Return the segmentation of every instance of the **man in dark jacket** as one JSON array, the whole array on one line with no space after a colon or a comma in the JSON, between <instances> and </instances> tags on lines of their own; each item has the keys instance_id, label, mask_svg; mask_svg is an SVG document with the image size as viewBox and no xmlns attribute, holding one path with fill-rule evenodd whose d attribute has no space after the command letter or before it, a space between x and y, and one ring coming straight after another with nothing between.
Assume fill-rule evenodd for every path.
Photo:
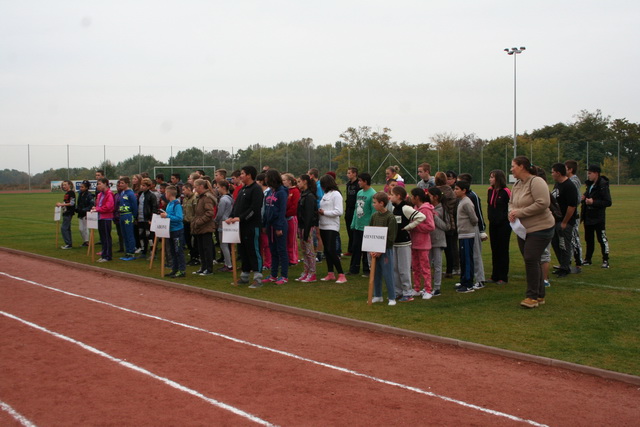
<instances>
[{"instance_id":1,"label":"man in dark jacket","mask_svg":"<svg viewBox=\"0 0 640 427\"><path fill-rule=\"evenodd\" d=\"M360 189L357 176L359 170L355 167L349 167L347 172L346 195L345 220L348 237L348 247L346 256L350 256L353 251L353 232L351 228L351 224L356 208L357 193Z\"/></svg>"},{"instance_id":2,"label":"man in dark jacket","mask_svg":"<svg viewBox=\"0 0 640 427\"><path fill-rule=\"evenodd\" d=\"M612 203L609 187L609 179L601 174L601 168L597 165L590 165L587 171L586 190L581 199L582 211L581 215L585 231L585 240L587 245L586 258L582 265L592 265L592 257L594 250L594 234L596 235L601 248L603 262L601 268L609 268L609 245L605 229L605 209L613 204Z\"/></svg>"},{"instance_id":3,"label":"man in dark jacket","mask_svg":"<svg viewBox=\"0 0 640 427\"><path fill-rule=\"evenodd\" d=\"M249 283L250 272L253 271L253 281L249 288L258 288L262 286L262 259L260 255L258 243L261 224L262 226L261 214L264 196L261 187L255 182L257 171L255 167L251 166L246 166L241 169L240 178L243 185L234 204L230 217L226 221L228 224L240 222L240 232L241 242L238 248L242 264L242 271L239 282L242 284Z\"/></svg>"}]
</instances>

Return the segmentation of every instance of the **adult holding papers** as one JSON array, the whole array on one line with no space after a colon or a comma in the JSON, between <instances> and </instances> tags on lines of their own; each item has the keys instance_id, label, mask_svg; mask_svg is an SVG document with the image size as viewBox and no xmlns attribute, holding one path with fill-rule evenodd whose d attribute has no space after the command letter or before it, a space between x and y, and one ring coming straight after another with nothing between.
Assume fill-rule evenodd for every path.
<instances>
[{"instance_id":1,"label":"adult holding papers","mask_svg":"<svg viewBox=\"0 0 640 427\"><path fill-rule=\"evenodd\" d=\"M528 308L534 308L545 303L545 289L540 259L545 249L550 243L554 233L555 221L549 209L550 195L547 183L541 178L537 176L535 168L526 156L518 156L512 160L511 171L516 180L512 190L512 196L509 207L509 222L515 224L517 219L526 231L525 238L521 237L519 230L515 229L518 239L519 247L524 259L527 282L526 298L521 302L521 306Z\"/></svg>"}]
</instances>

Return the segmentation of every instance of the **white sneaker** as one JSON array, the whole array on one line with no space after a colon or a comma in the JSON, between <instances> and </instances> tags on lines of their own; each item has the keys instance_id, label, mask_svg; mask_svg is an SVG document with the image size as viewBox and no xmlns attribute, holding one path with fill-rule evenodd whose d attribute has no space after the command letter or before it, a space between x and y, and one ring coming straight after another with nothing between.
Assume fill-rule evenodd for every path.
<instances>
[{"instance_id":1,"label":"white sneaker","mask_svg":"<svg viewBox=\"0 0 640 427\"><path fill-rule=\"evenodd\" d=\"M431 299L433 295L430 293L425 291L422 295L422 299L426 300Z\"/></svg>"},{"instance_id":2,"label":"white sneaker","mask_svg":"<svg viewBox=\"0 0 640 427\"><path fill-rule=\"evenodd\" d=\"M477 290L480 289L484 288L485 286L482 282L478 282L472 286L474 287L473 288Z\"/></svg>"},{"instance_id":3,"label":"white sneaker","mask_svg":"<svg viewBox=\"0 0 640 427\"><path fill-rule=\"evenodd\" d=\"M144 248L137 248L134 252L135 254L139 254L142 253L143 249Z\"/></svg>"},{"instance_id":4,"label":"white sneaker","mask_svg":"<svg viewBox=\"0 0 640 427\"><path fill-rule=\"evenodd\" d=\"M412 292L411 296L413 297L417 297L422 295L422 292L416 291L417 290L412 290Z\"/></svg>"},{"instance_id":5,"label":"white sneaker","mask_svg":"<svg viewBox=\"0 0 640 427\"><path fill-rule=\"evenodd\" d=\"M456 283L455 286L455 288L457 288L461 286L461 283Z\"/></svg>"},{"instance_id":6,"label":"white sneaker","mask_svg":"<svg viewBox=\"0 0 640 427\"><path fill-rule=\"evenodd\" d=\"M389 299L388 305L391 306L395 306L396 304L396 300L392 300L394 299L390 300Z\"/></svg>"},{"instance_id":7,"label":"white sneaker","mask_svg":"<svg viewBox=\"0 0 640 427\"><path fill-rule=\"evenodd\" d=\"M383 302L383 297L372 297L372 303L376 303Z\"/></svg>"}]
</instances>

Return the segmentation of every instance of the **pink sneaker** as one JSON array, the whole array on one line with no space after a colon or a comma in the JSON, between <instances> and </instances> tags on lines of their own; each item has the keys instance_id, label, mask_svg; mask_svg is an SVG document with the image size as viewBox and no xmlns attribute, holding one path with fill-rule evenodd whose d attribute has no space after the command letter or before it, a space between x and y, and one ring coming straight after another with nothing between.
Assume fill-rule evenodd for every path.
<instances>
[{"instance_id":1,"label":"pink sneaker","mask_svg":"<svg viewBox=\"0 0 640 427\"><path fill-rule=\"evenodd\" d=\"M295 279L295 281L301 282L305 282L308 276L308 273L303 273L300 277Z\"/></svg>"},{"instance_id":2,"label":"pink sneaker","mask_svg":"<svg viewBox=\"0 0 640 427\"><path fill-rule=\"evenodd\" d=\"M263 279L262 282L263 283L275 282L279 279L278 278L271 276L266 279Z\"/></svg>"},{"instance_id":3,"label":"pink sneaker","mask_svg":"<svg viewBox=\"0 0 640 427\"><path fill-rule=\"evenodd\" d=\"M300 281L302 282L309 283L316 282L317 280L317 278L315 274L311 274L313 275L309 275L303 280Z\"/></svg>"},{"instance_id":4,"label":"pink sneaker","mask_svg":"<svg viewBox=\"0 0 640 427\"><path fill-rule=\"evenodd\" d=\"M337 279L336 282L336 283L340 284L345 283L347 282L347 278L346 278L345 274L339 274Z\"/></svg>"},{"instance_id":5,"label":"pink sneaker","mask_svg":"<svg viewBox=\"0 0 640 427\"><path fill-rule=\"evenodd\" d=\"M332 281L336 280L336 278L333 272L329 272L326 277L319 279L322 281Z\"/></svg>"},{"instance_id":6,"label":"pink sneaker","mask_svg":"<svg viewBox=\"0 0 640 427\"><path fill-rule=\"evenodd\" d=\"M288 279L283 277L279 277L275 283L277 285L282 285L288 283Z\"/></svg>"}]
</instances>

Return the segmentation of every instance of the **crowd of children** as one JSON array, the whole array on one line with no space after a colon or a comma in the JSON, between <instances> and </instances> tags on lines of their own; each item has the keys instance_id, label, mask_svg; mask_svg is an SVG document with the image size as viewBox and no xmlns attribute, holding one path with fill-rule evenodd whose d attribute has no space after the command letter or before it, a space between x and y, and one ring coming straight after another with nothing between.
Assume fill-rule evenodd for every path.
<instances>
[{"instance_id":1,"label":"crowd of children","mask_svg":"<svg viewBox=\"0 0 640 427\"><path fill-rule=\"evenodd\" d=\"M385 192L377 192L371 186L371 175L350 167L347 174L346 204L332 171L321 176L315 168L298 177L267 168L260 173L251 165L231 173L229 180L225 169L217 169L213 180L201 171L191 173L186 183L182 182L179 174L172 174L171 183L165 183L162 173L152 179L146 174L119 177L114 195L102 171L96 173L97 184L95 196L90 192L90 182L83 181L77 198L70 181L63 182L64 200L56 205L62 208L63 250L72 248L71 219L77 211L84 246L88 245L86 214L91 211L99 214L98 227L102 249L98 262L112 262L111 224L115 223L123 262L148 257L149 243L153 238L150 228L153 213L170 219L170 249L164 261L171 269L166 277L175 278L185 277L187 265L199 267L192 274L203 276L214 275L214 264L221 264L218 272L227 273L233 271L230 244L223 243L223 224L240 223L240 241L238 251L241 267L239 284L247 284L253 289L272 283L282 286L289 281L289 267L302 263L302 273L295 281L310 283L318 281L317 263L325 260L327 274L319 281L347 283L347 276L360 274L360 267L367 278L373 258L376 262L373 302L382 302L382 279L386 283L389 305L412 301L417 297L427 300L441 295L442 278L452 273L459 273L460 281L456 285L456 292L467 293L483 288L487 282L502 284L508 283L510 226L507 218L510 194L503 171L491 171L488 199L493 266L490 280L485 280L481 253L482 241L487 240L480 199L471 189L471 175L451 172L430 175L430 165L424 163L419 167L420 183L408 194L397 168L388 168ZM361 251L365 226L388 228L385 252L369 253ZM342 254L340 236L342 216L348 212L349 253ZM342 265L342 256L352 256L345 272ZM457 257L453 260L447 251L453 243ZM447 271L443 271L443 254L447 255ZM191 259L186 263L185 249ZM216 246L221 252L216 260ZM263 270L270 270L264 279Z\"/></svg>"}]
</instances>

